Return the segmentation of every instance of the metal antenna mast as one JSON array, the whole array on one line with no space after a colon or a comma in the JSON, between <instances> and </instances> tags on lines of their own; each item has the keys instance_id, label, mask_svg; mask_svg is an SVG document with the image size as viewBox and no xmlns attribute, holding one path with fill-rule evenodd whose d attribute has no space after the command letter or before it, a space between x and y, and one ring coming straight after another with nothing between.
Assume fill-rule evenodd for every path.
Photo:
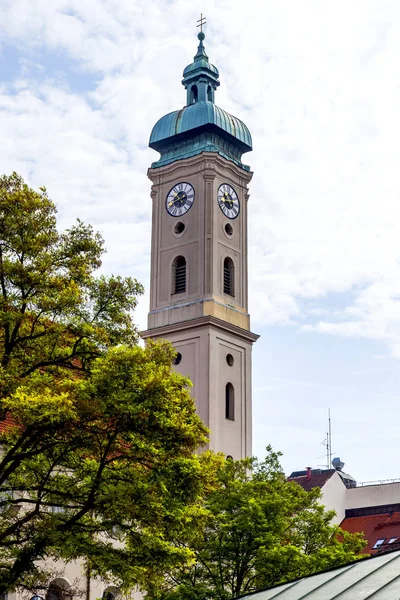
<instances>
[{"instance_id":1,"label":"metal antenna mast","mask_svg":"<svg viewBox=\"0 0 400 600\"><path fill-rule=\"evenodd\" d=\"M330 469L332 465L332 439L331 424L330 409L328 409L328 433L327 454L327 458L329 459L328 464L328 469Z\"/></svg>"}]
</instances>

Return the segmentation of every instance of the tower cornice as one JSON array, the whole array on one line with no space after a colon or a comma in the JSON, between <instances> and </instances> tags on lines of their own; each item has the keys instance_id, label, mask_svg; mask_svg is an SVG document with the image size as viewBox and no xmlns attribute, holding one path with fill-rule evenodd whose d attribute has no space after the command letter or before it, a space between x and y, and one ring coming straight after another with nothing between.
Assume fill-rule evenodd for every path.
<instances>
[{"instance_id":1,"label":"tower cornice","mask_svg":"<svg viewBox=\"0 0 400 600\"><path fill-rule=\"evenodd\" d=\"M248 330L237 326L221 319L211 316L204 316L199 318L189 320L182 322L167 325L150 329L140 332L140 336L144 339L151 338L168 338L169 335L186 330L204 327L212 327L241 338L245 341L255 343L260 336Z\"/></svg>"},{"instance_id":2,"label":"tower cornice","mask_svg":"<svg viewBox=\"0 0 400 600\"><path fill-rule=\"evenodd\" d=\"M182 159L171 164L155 168L149 168L147 173L149 178L153 183L158 184L173 180L184 171L191 171L195 170L207 173L210 177L214 177L222 172L226 174L230 174L237 179L238 177L241 185L246 186L251 181L253 174L251 171L246 171L241 168L236 166L233 162L221 156L217 153L211 152L204 152L200 154L189 158Z\"/></svg>"}]
</instances>

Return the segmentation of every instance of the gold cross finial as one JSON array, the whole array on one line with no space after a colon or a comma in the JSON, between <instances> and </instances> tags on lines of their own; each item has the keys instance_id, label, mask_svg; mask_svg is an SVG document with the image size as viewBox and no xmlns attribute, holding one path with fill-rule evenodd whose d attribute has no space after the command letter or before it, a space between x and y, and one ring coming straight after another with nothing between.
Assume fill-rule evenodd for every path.
<instances>
[{"instance_id":1,"label":"gold cross finial","mask_svg":"<svg viewBox=\"0 0 400 600\"><path fill-rule=\"evenodd\" d=\"M201 12L201 18L196 22L198 23L197 27L200 27L200 32L202 32L202 27L205 23L206 25L206 18L204 17L203 16Z\"/></svg>"}]
</instances>

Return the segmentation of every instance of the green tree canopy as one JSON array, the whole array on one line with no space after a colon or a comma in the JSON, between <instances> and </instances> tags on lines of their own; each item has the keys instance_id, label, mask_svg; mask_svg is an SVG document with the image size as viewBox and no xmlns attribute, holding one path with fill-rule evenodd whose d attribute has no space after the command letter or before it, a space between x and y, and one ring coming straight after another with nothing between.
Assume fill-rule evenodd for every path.
<instances>
[{"instance_id":1,"label":"green tree canopy","mask_svg":"<svg viewBox=\"0 0 400 600\"><path fill-rule=\"evenodd\" d=\"M184 564L193 554L184 542L192 528L199 527L206 513L200 499L213 481L215 456L194 454L195 449L207 442L207 431L198 417L188 389L191 382L170 370L174 352L168 344L150 344L145 348L136 345L137 334L130 315L143 288L135 280L116 277L97 277L94 272L100 265L104 242L89 226L79 223L62 234L57 231L54 205L43 190L33 192L16 173L0 180L0 592L20 585L32 589L46 579L46 569L39 560L50 557L67 561L82 557L93 573L110 578L123 587L150 580L154 573Z\"/></svg>"},{"instance_id":2,"label":"green tree canopy","mask_svg":"<svg viewBox=\"0 0 400 600\"><path fill-rule=\"evenodd\" d=\"M35 191L29 188L18 174L0 177L0 363L2 370L0 394L5 395L20 385L22 380L38 369L54 372L64 369L88 371L92 361L108 348L121 343L135 344L137 333L131 317L131 310L136 306L137 298L142 292L142 285L130 278L96 276L95 272L101 265L104 243L100 235L78 220L75 225L61 234L57 229L55 204L48 198L45 188Z\"/></svg>"},{"instance_id":3,"label":"green tree canopy","mask_svg":"<svg viewBox=\"0 0 400 600\"><path fill-rule=\"evenodd\" d=\"M269 448L265 462L258 462L254 459L238 461L227 460L220 469L218 479L219 485L207 494L205 508L210 512L203 535L192 541L196 562L189 568L171 570L151 591L151 597L166 600L225 600L266 587L355 560L366 544L361 534L350 534L331 524L334 512L324 510L320 503L320 490L316 488L308 493L296 483L286 480L279 463L279 456Z\"/></svg>"}]
</instances>

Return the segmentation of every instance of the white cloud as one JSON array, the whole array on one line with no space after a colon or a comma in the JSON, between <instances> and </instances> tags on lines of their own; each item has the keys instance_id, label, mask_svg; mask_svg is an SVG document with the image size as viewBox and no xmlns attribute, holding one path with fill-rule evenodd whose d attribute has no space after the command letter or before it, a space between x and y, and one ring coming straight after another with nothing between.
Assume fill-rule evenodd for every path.
<instances>
[{"instance_id":1,"label":"white cloud","mask_svg":"<svg viewBox=\"0 0 400 600\"><path fill-rule=\"evenodd\" d=\"M205 0L202 10L208 17L206 50L222 74L217 103L246 121L254 136L254 152L246 158L255 173L250 195L250 294L253 323L304 323L304 329L344 336L370 337L387 344L394 356L400 357L400 241L398 231L400 200L398 141L400 137L400 77L398 68L400 5L389 0L341 0L318 3L311 0L253 1L244 8L240 0ZM135 275L147 285L150 236L150 187L145 171L156 155L146 147L153 123L163 114L183 105L185 95L180 83L182 70L195 54L194 23L198 19L197 7L183 0L123 0L3 0L0 33L3 43L14 45L20 53L22 70L11 84L3 85L0 100L1 171L19 170L33 186L45 184L59 205L62 222L68 223L77 216L91 222L104 233L109 251L104 264L106 269ZM46 56L51 56L67 69L91 77L93 92L81 92L68 89L68 76L61 83L46 71ZM345 307L326 306L325 299L331 293L343 294L349 302ZM142 303L138 316L143 326L147 306Z\"/></svg>"}]
</instances>

